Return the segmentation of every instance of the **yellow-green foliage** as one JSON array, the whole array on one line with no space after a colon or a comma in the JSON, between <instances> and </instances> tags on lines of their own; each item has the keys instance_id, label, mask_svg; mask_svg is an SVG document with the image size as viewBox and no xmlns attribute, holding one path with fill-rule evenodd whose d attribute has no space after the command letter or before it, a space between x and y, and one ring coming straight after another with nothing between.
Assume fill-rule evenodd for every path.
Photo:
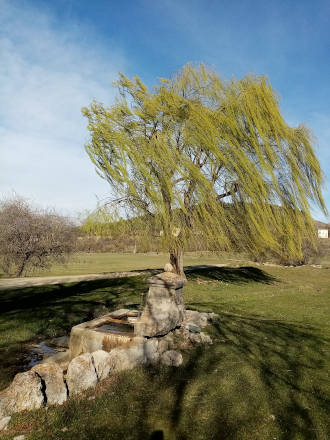
<instances>
[{"instance_id":1,"label":"yellow-green foliage","mask_svg":"<svg viewBox=\"0 0 330 440\"><path fill-rule=\"evenodd\" d=\"M120 92L117 102L109 108L95 101L82 112L88 118L91 137L86 149L99 174L109 182L116 197L115 202L131 216L143 219L139 229L149 234L149 227L161 232L163 244L170 250L184 247L188 240L203 240L210 249L244 248L254 254L270 249L279 255L301 258L301 245L304 240L314 241L314 230L309 205L313 201L326 212L321 193L322 171L313 150L311 133L305 126L291 127L285 122L280 112L277 97L266 77L249 75L238 80L222 81L216 73L202 65L195 67L188 64L172 79L161 79L153 90L149 90L137 77L129 79L122 74L116 84Z\"/></svg>"}]
</instances>

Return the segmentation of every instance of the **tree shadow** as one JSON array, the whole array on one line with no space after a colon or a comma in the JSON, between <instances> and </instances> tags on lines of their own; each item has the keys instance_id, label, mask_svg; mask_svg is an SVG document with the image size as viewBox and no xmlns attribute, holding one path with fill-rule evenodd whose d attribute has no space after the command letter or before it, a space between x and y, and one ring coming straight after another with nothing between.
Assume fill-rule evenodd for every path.
<instances>
[{"instance_id":1,"label":"tree shadow","mask_svg":"<svg viewBox=\"0 0 330 440\"><path fill-rule=\"evenodd\" d=\"M330 353L330 341L317 330L302 323L293 323L253 316L242 316L231 313L220 313L220 317L209 330L214 341L212 346L200 346L190 351L183 366L177 369L144 369L145 386L135 390L136 430L129 438L147 439L162 435L165 440L168 432L150 422L162 416L170 428L171 438L182 439L268 439L287 440L302 439L311 440L330 438L330 427L328 416L330 409L330 386L327 378ZM92 307L102 304L111 309L123 306L138 307L141 293L146 291L145 277L130 277L76 283L65 285L42 286L14 291L1 292L1 310L7 316L0 328L1 332L9 332L12 325L11 319L18 319L23 325L38 319L38 331L43 337L52 329L49 319L55 319L54 332L68 331L74 324L88 319ZM238 283L259 282L268 284L277 280L257 268L235 268L207 266L192 269L188 274L188 279L195 279L203 276L207 279ZM91 426L83 427L88 438L107 438L109 426ZM131 411L132 400L129 394L136 384L128 377L128 386L121 392L123 409ZM10 364L10 352L4 351L1 355L0 364ZM125 411L124 411L120 430L117 438L125 438ZM219 310L219 303L207 303L207 309ZM168 394L170 398L166 402L163 396ZM9 346L2 342L2 348Z\"/></svg>"},{"instance_id":2,"label":"tree shadow","mask_svg":"<svg viewBox=\"0 0 330 440\"><path fill-rule=\"evenodd\" d=\"M5 382L12 378L14 374L26 368L27 345L49 338L69 334L71 327L79 323L92 319L94 310L101 305L111 310L122 307L141 308L143 303L142 295L147 289L145 282L146 278L152 274L147 270L142 276L84 281L73 283L38 286L2 291L0 295L0 306L2 314L0 321L0 361L3 368L1 375L6 378ZM268 283L274 282L274 278L261 270L253 267L234 268L210 266L191 266L186 268L188 280L194 280L199 278L237 283L257 282ZM11 338L12 342L8 342L8 334L18 332L17 325L28 328L26 337L20 337L19 342L15 342L15 338ZM153 270L154 275L160 270Z\"/></svg>"},{"instance_id":3,"label":"tree shadow","mask_svg":"<svg viewBox=\"0 0 330 440\"><path fill-rule=\"evenodd\" d=\"M152 432L149 438L149 440L164 440L164 434L162 430L157 430Z\"/></svg>"},{"instance_id":4,"label":"tree shadow","mask_svg":"<svg viewBox=\"0 0 330 440\"><path fill-rule=\"evenodd\" d=\"M77 403L73 400L59 410L63 426L69 426L80 438L97 439L107 438L153 439L162 438L166 440L214 439L237 440L248 439L273 440L316 440L329 438L330 385L327 380L330 350L330 341L315 329L302 323L293 323L272 319L265 319L258 316L242 316L231 313L220 313L219 319L208 329L214 341L213 345L198 346L185 354L185 364L178 368L149 367L124 373L114 388L109 388L95 405L86 398ZM61 426L57 428L63 437L57 437L55 431L49 438L75 438L72 433L66 437L60 430ZM75 414L81 421L79 425L69 422L75 419ZM207 304L216 310L218 304ZM104 418L99 418L98 411L105 414Z\"/></svg>"},{"instance_id":5,"label":"tree shadow","mask_svg":"<svg viewBox=\"0 0 330 440\"><path fill-rule=\"evenodd\" d=\"M240 267L220 267L209 265L202 266L189 266L184 269L189 280L203 279L205 280L218 281L241 284L251 282L255 282L267 284L271 284L277 281L275 277L260 269L252 266Z\"/></svg>"},{"instance_id":6,"label":"tree shadow","mask_svg":"<svg viewBox=\"0 0 330 440\"><path fill-rule=\"evenodd\" d=\"M117 308L140 308L142 304L142 293L146 291L145 276L132 277L97 280L66 284L49 285L3 291L0 292L0 363L1 367L0 378L0 389L4 387L14 376L18 372L26 370L29 366L26 360L29 356L29 345L46 339L69 334L72 326L94 318L94 311L101 305L112 311Z\"/></svg>"},{"instance_id":7,"label":"tree shadow","mask_svg":"<svg viewBox=\"0 0 330 440\"><path fill-rule=\"evenodd\" d=\"M171 421L171 430L176 439L211 438L237 440L254 438L291 440L299 438L307 440L329 438L330 426L328 416L330 409L330 386L326 380L330 349L330 340L318 334L310 327L299 324L284 323L278 320L267 320L256 317L244 317L226 313L221 315L213 328L214 345L210 346L200 346L191 352L185 365L177 369L173 369L166 379L166 387L173 388L174 396L169 417ZM150 373L149 382L160 380ZM153 411L151 407L145 407L146 411Z\"/></svg>"},{"instance_id":8,"label":"tree shadow","mask_svg":"<svg viewBox=\"0 0 330 440\"><path fill-rule=\"evenodd\" d=\"M95 291L102 293L120 294L122 289L132 293L135 291L139 292L146 289L144 281L145 277L141 276L129 277L84 281L72 283L46 285L42 286L34 286L26 288L12 289L1 292L0 296L1 310L4 312L13 311L13 312L36 307L47 307L56 303L65 302L66 298L74 297L78 298ZM111 305L111 299L108 304Z\"/></svg>"}]
</instances>

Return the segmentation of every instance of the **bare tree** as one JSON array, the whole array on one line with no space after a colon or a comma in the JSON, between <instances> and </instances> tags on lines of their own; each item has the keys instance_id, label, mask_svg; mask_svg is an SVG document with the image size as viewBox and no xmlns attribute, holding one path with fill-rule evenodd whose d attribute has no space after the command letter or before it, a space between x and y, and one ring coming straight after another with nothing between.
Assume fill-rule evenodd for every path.
<instances>
[{"instance_id":1,"label":"bare tree","mask_svg":"<svg viewBox=\"0 0 330 440\"><path fill-rule=\"evenodd\" d=\"M73 231L73 226L67 218L61 216L50 210L33 208L27 201L18 197L0 202L0 263L2 268L7 275L13 275L20 277L25 273L35 268L48 268L55 262L63 262L68 254L73 251L75 239L75 235Z\"/></svg>"}]
</instances>

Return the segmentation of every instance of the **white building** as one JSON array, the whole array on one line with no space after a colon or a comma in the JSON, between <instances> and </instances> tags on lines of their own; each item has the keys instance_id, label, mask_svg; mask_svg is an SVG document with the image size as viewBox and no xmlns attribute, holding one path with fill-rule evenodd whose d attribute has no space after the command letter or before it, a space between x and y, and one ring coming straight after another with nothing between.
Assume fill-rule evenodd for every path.
<instances>
[{"instance_id":1,"label":"white building","mask_svg":"<svg viewBox=\"0 0 330 440\"><path fill-rule=\"evenodd\" d=\"M327 238L329 237L328 233L328 229L318 229L318 238Z\"/></svg>"}]
</instances>

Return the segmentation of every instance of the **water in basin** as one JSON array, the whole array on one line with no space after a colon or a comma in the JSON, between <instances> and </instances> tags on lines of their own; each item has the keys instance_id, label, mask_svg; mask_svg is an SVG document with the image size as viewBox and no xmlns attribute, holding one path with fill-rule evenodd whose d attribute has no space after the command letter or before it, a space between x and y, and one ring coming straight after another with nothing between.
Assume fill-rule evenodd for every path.
<instances>
[{"instance_id":1,"label":"water in basin","mask_svg":"<svg viewBox=\"0 0 330 440\"><path fill-rule=\"evenodd\" d=\"M109 333L122 334L133 333L134 331L134 327L128 324L115 322L111 322L100 326L95 329L97 331Z\"/></svg>"}]
</instances>

